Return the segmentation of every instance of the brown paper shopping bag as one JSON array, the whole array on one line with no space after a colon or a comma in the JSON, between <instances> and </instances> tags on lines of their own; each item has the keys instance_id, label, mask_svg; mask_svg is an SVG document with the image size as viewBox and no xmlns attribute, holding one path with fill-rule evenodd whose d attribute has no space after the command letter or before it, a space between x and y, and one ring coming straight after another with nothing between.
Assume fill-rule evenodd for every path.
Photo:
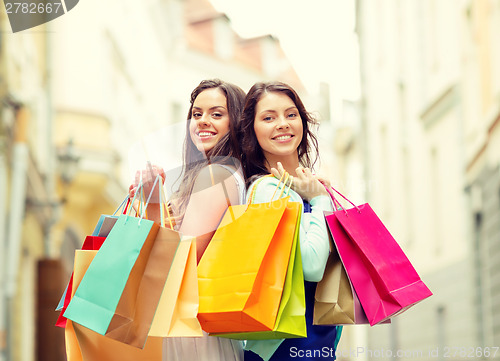
<instances>
[{"instance_id":1,"label":"brown paper shopping bag","mask_svg":"<svg viewBox=\"0 0 500 361\"><path fill-rule=\"evenodd\" d=\"M355 292L352 287L346 272L335 249L329 257L322 280L318 284L316 288L314 309L313 316L313 325L332 325L355 324L369 324L368 320L363 310Z\"/></svg>"},{"instance_id":2,"label":"brown paper shopping bag","mask_svg":"<svg viewBox=\"0 0 500 361\"><path fill-rule=\"evenodd\" d=\"M178 247L181 241L181 236L179 232L163 227L160 227L148 258L140 260L142 264L138 261L134 267L139 267L144 268L139 277L130 277L126 284L122 295L116 309L116 314L121 314L132 315L129 323L118 327L114 327L112 319L110 326L111 331L106 334L106 336L115 340L137 347L142 348L145 343L158 305L167 279L171 271Z\"/></svg>"}]
</instances>

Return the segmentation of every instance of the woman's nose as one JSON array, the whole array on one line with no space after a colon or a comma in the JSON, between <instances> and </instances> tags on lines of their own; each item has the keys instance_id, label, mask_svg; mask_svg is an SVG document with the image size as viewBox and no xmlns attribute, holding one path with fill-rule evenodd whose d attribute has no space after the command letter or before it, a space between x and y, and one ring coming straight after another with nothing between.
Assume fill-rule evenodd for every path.
<instances>
[{"instance_id":1,"label":"woman's nose","mask_svg":"<svg viewBox=\"0 0 500 361\"><path fill-rule=\"evenodd\" d=\"M285 117L279 117L277 123L277 128L280 129L285 129L289 127L288 121L287 121Z\"/></svg>"},{"instance_id":2,"label":"woman's nose","mask_svg":"<svg viewBox=\"0 0 500 361\"><path fill-rule=\"evenodd\" d=\"M197 124L199 125L203 125L205 126L210 124L210 123L209 119L207 115L203 115L197 120Z\"/></svg>"}]
</instances>

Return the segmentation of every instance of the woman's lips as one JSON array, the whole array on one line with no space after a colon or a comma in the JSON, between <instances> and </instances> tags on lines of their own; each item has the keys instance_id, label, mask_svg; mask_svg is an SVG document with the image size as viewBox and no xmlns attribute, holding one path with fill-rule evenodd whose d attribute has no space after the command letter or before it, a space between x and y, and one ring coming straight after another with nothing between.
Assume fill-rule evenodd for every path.
<instances>
[{"instance_id":1,"label":"woman's lips","mask_svg":"<svg viewBox=\"0 0 500 361\"><path fill-rule=\"evenodd\" d=\"M197 133L197 136L202 140L210 139L216 135L216 133L208 131L201 131Z\"/></svg>"},{"instance_id":2,"label":"woman's lips","mask_svg":"<svg viewBox=\"0 0 500 361\"><path fill-rule=\"evenodd\" d=\"M272 140L279 142L286 142L291 140L294 136L295 135L289 134L280 134L280 135L273 137Z\"/></svg>"}]
</instances>

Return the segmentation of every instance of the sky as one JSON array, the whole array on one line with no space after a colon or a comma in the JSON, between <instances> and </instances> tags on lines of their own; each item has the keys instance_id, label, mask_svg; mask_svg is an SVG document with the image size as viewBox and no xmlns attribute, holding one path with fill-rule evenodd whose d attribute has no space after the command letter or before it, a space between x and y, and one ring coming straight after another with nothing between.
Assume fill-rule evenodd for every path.
<instances>
[{"instance_id":1,"label":"sky","mask_svg":"<svg viewBox=\"0 0 500 361\"><path fill-rule=\"evenodd\" d=\"M317 84L321 81L330 83L335 97L352 100L359 99L358 48L355 32L355 0L350 0L209 0L218 11L226 13L230 20L235 31L242 37L252 37L267 34L272 34L279 38L281 45L304 84L311 91L317 88Z\"/></svg>"}]
</instances>

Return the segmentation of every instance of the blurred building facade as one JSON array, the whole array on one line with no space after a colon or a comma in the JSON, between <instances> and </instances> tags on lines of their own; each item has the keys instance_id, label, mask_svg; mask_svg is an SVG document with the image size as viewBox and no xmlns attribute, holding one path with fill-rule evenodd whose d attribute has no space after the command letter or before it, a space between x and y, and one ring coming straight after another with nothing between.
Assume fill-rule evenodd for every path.
<instances>
[{"instance_id":1,"label":"blurred building facade","mask_svg":"<svg viewBox=\"0 0 500 361\"><path fill-rule=\"evenodd\" d=\"M414 358L418 353L439 350L440 360L448 349L448 359L465 359L457 350L465 347L468 353L473 349L477 356L488 347L500 345L499 251L500 247L500 51L496 40L500 31L500 2L490 0L428 0L416 1L378 0L357 0L357 28L360 44L362 96L361 103L361 130L357 135L363 151L365 181L373 186L366 193L367 198L414 264L423 279L434 293L432 297L394 319L392 325L367 328L368 348L409 351L404 359Z\"/></svg>"},{"instance_id":2,"label":"blurred building facade","mask_svg":"<svg viewBox=\"0 0 500 361\"><path fill-rule=\"evenodd\" d=\"M72 266L74 251L91 232L100 214L110 214L126 195L131 178L127 157L132 143L140 142L141 137L173 122L186 121L190 92L203 79L216 77L239 84L246 92L255 81L278 79L292 84L301 93L305 90L282 50L277 39L271 36L243 40L234 32L228 17L216 11L207 0L153 0L141 2L117 0L102 2L90 0L82 2L69 14L29 31L12 34L5 14L1 11L0 56L0 192L0 344L0 360L19 361L44 360L65 360L63 330L53 326L57 315L54 311ZM175 134L182 144L184 133Z\"/></svg>"}]
</instances>

